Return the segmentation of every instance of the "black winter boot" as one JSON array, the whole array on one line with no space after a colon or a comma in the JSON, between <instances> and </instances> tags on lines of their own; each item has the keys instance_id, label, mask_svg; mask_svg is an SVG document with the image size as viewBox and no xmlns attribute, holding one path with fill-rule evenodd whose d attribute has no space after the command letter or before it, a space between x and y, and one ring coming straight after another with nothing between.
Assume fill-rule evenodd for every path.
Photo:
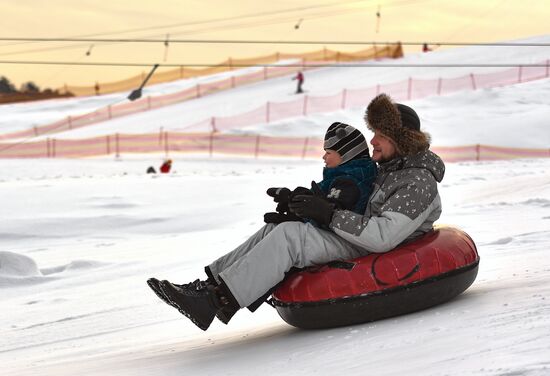
<instances>
[{"instance_id":1,"label":"black winter boot","mask_svg":"<svg viewBox=\"0 0 550 376\"><path fill-rule=\"evenodd\" d=\"M160 281L155 278L151 278L147 280L148 287L149 286L158 297L166 303L170 305L172 305L171 301L165 296L160 286Z\"/></svg>"},{"instance_id":2,"label":"black winter boot","mask_svg":"<svg viewBox=\"0 0 550 376\"><path fill-rule=\"evenodd\" d=\"M222 305L214 286L203 281L197 281L184 285L180 286L173 284L165 280L160 282L160 286L163 293L170 301L172 306L178 309L178 311L187 317L202 330L207 330Z\"/></svg>"},{"instance_id":3,"label":"black winter boot","mask_svg":"<svg viewBox=\"0 0 550 376\"><path fill-rule=\"evenodd\" d=\"M172 307L179 308L173 304L171 300L167 297L161 287L161 281L155 278L151 278L146 281L148 285L159 298L169 305L174 306ZM181 285L182 284L172 284L178 288L187 289L196 289L202 282L198 279L190 283Z\"/></svg>"}]
</instances>

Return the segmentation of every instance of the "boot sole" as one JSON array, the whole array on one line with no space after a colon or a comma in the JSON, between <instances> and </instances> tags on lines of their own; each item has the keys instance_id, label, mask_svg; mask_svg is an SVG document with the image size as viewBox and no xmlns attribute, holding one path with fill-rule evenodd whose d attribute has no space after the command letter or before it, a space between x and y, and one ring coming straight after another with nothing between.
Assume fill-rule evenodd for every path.
<instances>
[{"instance_id":1,"label":"boot sole","mask_svg":"<svg viewBox=\"0 0 550 376\"><path fill-rule=\"evenodd\" d=\"M158 280L154 278L151 278L147 280L147 284L151 289L162 301L171 306L177 308L179 308L173 304L173 303L168 297L164 295L164 293L161 288L160 283L161 281Z\"/></svg>"},{"instance_id":2,"label":"boot sole","mask_svg":"<svg viewBox=\"0 0 550 376\"><path fill-rule=\"evenodd\" d=\"M161 281L160 286L161 290L166 298L170 301L170 305L177 309L181 314L185 316L189 319L198 327L202 330L206 331L210 325L212 321L205 323L198 321L195 317L191 316L187 311L185 305L177 296L177 292L173 291L173 289L169 286L170 282L166 281Z\"/></svg>"}]
</instances>

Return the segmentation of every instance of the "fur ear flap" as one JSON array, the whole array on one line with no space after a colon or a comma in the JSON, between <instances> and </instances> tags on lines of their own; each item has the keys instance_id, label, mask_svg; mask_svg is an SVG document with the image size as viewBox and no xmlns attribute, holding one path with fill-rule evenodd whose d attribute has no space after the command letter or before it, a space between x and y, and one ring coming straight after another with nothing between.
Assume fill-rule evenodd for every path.
<instances>
[{"instance_id":1,"label":"fur ear flap","mask_svg":"<svg viewBox=\"0 0 550 376\"><path fill-rule=\"evenodd\" d=\"M413 155L421 151L429 149L431 137L428 133L424 132L411 130L407 128L403 127L402 131L399 133L398 138L399 138L396 143L400 151L404 155Z\"/></svg>"}]
</instances>

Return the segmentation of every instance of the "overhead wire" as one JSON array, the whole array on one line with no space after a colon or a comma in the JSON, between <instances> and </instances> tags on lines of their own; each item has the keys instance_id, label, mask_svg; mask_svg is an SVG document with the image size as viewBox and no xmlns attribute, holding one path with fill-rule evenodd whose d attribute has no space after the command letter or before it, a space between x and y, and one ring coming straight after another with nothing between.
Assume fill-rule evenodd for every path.
<instances>
[{"instance_id":1,"label":"overhead wire","mask_svg":"<svg viewBox=\"0 0 550 376\"><path fill-rule=\"evenodd\" d=\"M130 43L145 43L162 44L166 45L168 42L172 44L276 44L299 45L371 45L375 44L394 45L398 44L411 46L422 45L425 43L442 45L443 46L473 46L496 47L550 47L550 43L536 42L473 42L461 41L457 42L429 41L398 41L394 42L390 41L370 40L359 41L341 40L270 40L248 39L168 39L167 38L159 39L127 38L111 39L113 38L58 38L36 37L0 37L0 40L36 41L41 42L78 42L86 44L93 43Z\"/></svg>"},{"instance_id":2,"label":"overhead wire","mask_svg":"<svg viewBox=\"0 0 550 376\"><path fill-rule=\"evenodd\" d=\"M521 62L501 63L428 63L423 64L403 63L348 63L344 62L332 63L319 63L313 62L306 65L300 63L292 64L294 63L284 64L285 67L333 67L366 67L371 68L386 67L435 67L439 68L452 67L547 67L549 64L541 63L525 63ZM45 61L7 60L0 60L0 64L15 64L38 65L57 65L90 66L130 67L142 67L154 65L155 63L106 62L83 62ZM242 64L234 62L230 63L213 64L209 63L181 63L159 64L160 67L228 67L235 68L258 67L280 67L280 64L254 64L256 63Z\"/></svg>"},{"instance_id":3,"label":"overhead wire","mask_svg":"<svg viewBox=\"0 0 550 376\"><path fill-rule=\"evenodd\" d=\"M219 22L225 22L243 18L261 17L265 15L269 16L284 13L295 12L306 9L314 9L347 5L357 3L372 2L368 0L355 0L353 1L321 4L317 6L309 6L278 11L257 13L248 15L202 21L198 21L184 24L174 24L167 26L162 26L138 29L132 30L148 30L156 28L166 28L172 26L180 26L198 25ZM294 23L296 15L291 15L283 18L277 18L269 20L253 20L242 23L214 26L201 29L190 30L179 32L171 32L172 36L197 34L219 30L232 30L257 26L263 26L288 22ZM301 16L310 19L329 17L355 12L357 12L357 9L349 9L333 10L322 12L306 14ZM49 47L29 50L17 51L0 53L0 56L15 55L30 53L79 48L79 46L70 45L70 46ZM391 8L396 7L414 5L424 2L432 2L435 0L396 0L384 6ZM105 40L102 45L121 43L115 40ZM142 39L160 37L165 34L155 34L155 35L143 37L138 39ZM19 41L31 43L42 42L39 40ZM102 33L97 35L114 35ZM157 44L160 41L156 40Z\"/></svg>"}]
</instances>

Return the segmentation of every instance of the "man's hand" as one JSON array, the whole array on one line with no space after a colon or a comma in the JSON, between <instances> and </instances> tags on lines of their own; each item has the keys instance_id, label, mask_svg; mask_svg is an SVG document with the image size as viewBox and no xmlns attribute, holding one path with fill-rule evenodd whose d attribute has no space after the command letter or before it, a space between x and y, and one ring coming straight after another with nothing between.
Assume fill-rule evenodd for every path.
<instances>
[{"instance_id":1,"label":"man's hand","mask_svg":"<svg viewBox=\"0 0 550 376\"><path fill-rule=\"evenodd\" d=\"M289 211L302 218L314 220L314 221L323 226L328 227L331 221L334 210L335 209L334 204L330 203L321 197L310 195L295 195L289 203Z\"/></svg>"}]
</instances>

